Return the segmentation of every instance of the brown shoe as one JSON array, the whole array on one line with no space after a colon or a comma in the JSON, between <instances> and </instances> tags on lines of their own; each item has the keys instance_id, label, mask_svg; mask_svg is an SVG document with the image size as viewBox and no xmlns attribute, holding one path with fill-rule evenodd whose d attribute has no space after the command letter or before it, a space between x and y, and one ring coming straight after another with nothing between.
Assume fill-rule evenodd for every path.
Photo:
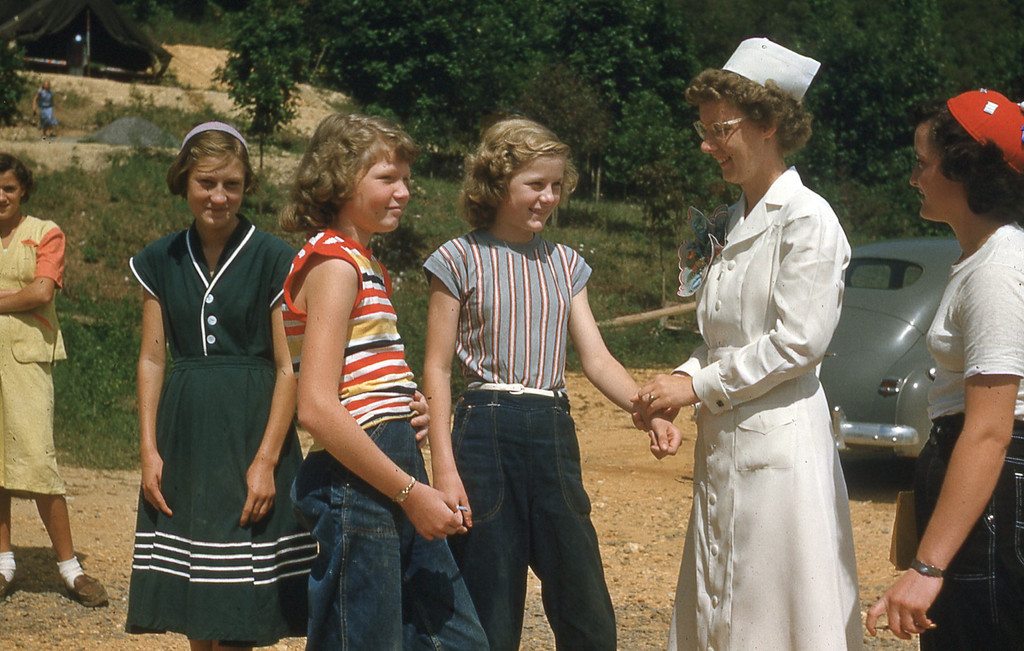
<instances>
[{"instance_id":1,"label":"brown shoe","mask_svg":"<svg viewBox=\"0 0 1024 651\"><path fill-rule=\"evenodd\" d=\"M96 579L84 574L82 574L75 579L73 588L69 591L72 597L84 606L92 608L102 606L108 604L108 595L103 585Z\"/></svg>"},{"instance_id":2,"label":"brown shoe","mask_svg":"<svg viewBox=\"0 0 1024 651\"><path fill-rule=\"evenodd\" d=\"M0 574L0 599L3 599L9 595L12 591L13 579L9 582Z\"/></svg>"}]
</instances>

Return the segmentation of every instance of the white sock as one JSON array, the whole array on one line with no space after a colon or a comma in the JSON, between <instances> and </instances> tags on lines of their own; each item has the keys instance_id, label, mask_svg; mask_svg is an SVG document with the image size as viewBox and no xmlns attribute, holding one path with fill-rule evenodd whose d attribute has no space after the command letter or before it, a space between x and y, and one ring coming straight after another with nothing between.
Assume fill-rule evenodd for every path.
<instances>
[{"instance_id":1,"label":"white sock","mask_svg":"<svg viewBox=\"0 0 1024 651\"><path fill-rule=\"evenodd\" d=\"M75 579L84 573L76 556L73 556L71 559L57 562L58 569L62 578L69 589L73 589Z\"/></svg>"},{"instance_id":2,"label":"white sock","mask_svg":"<svg viewBox=\"0 0 1024 651\"><path fill-rule=\"evenodd\" d=\"M0 552L0 574L8 582L12 582L16 567L13 550L8 552Z\"/></svg>"}]
</instances>

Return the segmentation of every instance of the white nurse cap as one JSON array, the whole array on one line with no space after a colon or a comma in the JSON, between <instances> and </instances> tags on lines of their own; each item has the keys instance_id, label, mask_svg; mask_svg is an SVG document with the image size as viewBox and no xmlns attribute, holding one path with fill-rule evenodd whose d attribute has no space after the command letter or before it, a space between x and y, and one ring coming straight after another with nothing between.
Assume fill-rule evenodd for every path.
<instances>
[{"instance_id":1,"label":"white nurse cap","mask_svg":"<svg viewBox=\"0 0 1024 651\"><path fill-rule=\"evenodd\" d=\"M751 38L741 42L723 68L763 85L769 80L773 81L787 94L797 100L801 100L820 66L820 62L792 51L765 38Z\"/></svg>"}]
</instances>

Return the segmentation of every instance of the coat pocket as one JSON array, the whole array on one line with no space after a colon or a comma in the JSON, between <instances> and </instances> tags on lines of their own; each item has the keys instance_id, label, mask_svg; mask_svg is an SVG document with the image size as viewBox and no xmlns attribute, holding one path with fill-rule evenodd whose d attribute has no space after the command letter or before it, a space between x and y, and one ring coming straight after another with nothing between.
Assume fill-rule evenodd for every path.
<instances>
[{"instance_id":1,"label":"coat pocket","mask_svg":"<svg viewBox=\"0 0 1024 651\"><path fill-rule=\"evenodd\" d=\"M744 415L742 406L738 411L738 420L735 432L735 458L736 469L740 471L752 471L766 469L787 469L792 467L797 425L790 408L763 408L752 411L749 415Z\"/></svg>"},{"instance_id":2,"label":"coat pocket","mask_svg":"<svg viewBox=\"0 0 1024 651\"><path fill-rule=\"evenodd\" d=\"M57 360L66 359L61 333L57 328L51 325L43 315L35 311L29 311L6 316L11 319L9 324L11 336L11 351L14 358L21 363L50 363ZM57 323L54 317L51 322Z\"/></svg>"},{"instance_id":3,"label":"coat pocket","mask_svg":"<svg viewBox=\"0 0 1024 651\"><path fill-rule=\"evenodd\" d=\"M31 363L50 363L54 361L56 357L55 352L55 345L46 341L41 337L34 337L30 339L23 339L13 342L12 347L12 355L19 362L24 364Z\"/></svg>"}]
</instances>

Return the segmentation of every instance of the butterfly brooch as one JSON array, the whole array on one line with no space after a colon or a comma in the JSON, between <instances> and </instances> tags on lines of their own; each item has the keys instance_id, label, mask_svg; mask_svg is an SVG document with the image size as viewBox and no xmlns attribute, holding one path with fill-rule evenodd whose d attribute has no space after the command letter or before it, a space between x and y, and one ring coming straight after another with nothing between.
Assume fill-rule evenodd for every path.
<instances>
[{"instance_id":1,"label":"butterfly brooch","mask_svg":"<svg viewBox=\"0 0 1024 651\"><path fill-rule=\"evenodd\" d=\"M694 239L680 246L678 252L680 273L679 278L680 287L677 293L679 297L690 297L703 285L708 269L716 256L724 246L728 213L728 206L723 204L716 207L710 216L706 216L698 209L692 206L688 208L689 223L694 235Z\"/></svg>"}]
</instances>

